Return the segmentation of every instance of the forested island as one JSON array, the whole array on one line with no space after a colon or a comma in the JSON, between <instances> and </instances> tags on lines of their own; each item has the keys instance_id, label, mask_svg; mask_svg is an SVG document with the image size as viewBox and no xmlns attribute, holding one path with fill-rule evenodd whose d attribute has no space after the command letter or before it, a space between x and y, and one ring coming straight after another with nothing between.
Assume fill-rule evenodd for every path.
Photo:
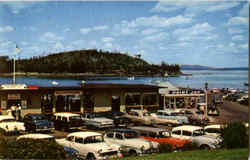
<instances>
[{"instance_id":1,"label":"forested island","mask_svg":"<svg viewBox=\"0 0 250 160\"><path fill-rule=\"evenodd\" d=\"M160 64L151 64L142 59L141 55L131 56L127 54L118 53L92 49L86 50L80 50L64 52L56 53L45 56L35 56L31 58L23 59L16 59L16 72L24 74L21 75L38 75L47 75L45 76L54 75L69 75L73 76L90 75L104 75L121 76L163 76L167 74L171 76L172 75L178 75L181 73L179 65L175 64L167 64L165 61ZM0 71L1 75L5 75L13 72L13 59L11 59L7 56L2 56L0 59Z\"/></svg>"}]
</instances>

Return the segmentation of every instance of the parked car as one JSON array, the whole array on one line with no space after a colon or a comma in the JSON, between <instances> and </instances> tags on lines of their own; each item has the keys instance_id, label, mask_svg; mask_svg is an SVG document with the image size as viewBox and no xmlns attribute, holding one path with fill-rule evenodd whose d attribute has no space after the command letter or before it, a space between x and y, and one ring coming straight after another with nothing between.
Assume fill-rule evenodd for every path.
<instances>
[{"instance_id":1,"label":"parked car","mask_svg":"<svg viewBox=\"0 0 250 160\"><path fill-rule=\"evenodd\" d=\"M112 129L104 134L104 140L109 144L115 144L121 146L122 152L125 153L129 153L129 155L136 155L149 154L154 152L158 152L159 143L153 142L146 140L140 138L136 131L135 131L131 129Z\"/></svg>"},{"instance_id":2,"label":"parked car","mask_svg":"<svg viewBox=\"0 0 250 160\"><path fill-rule=\"evenodd\" d=\"M24 139L38 139L43 140L52 141L56 142L54 136L53 136L46 134L36 133L32 133L34 134L28 134L22 135L18 137L17 136L17 140ZM78 151L71 147L66 147L65 145L64 149L66 153L67 158L69 158L69 160L80 160L81 158Z\"/></svg>"},{"instance_id":3,"label":"parked car","mask_svg":"<svg viewBox=\"0 0 250 160\"><path fill-rule=\"evenodd\" d=\"M148 111L144 110L135 110L133 109L131 110L124 115L125 117L129 118L132 122L137 123L143 124L146 125L154 125L155 123L154 117L152 117L150 113Z\"/></svg>"},{"instance_id":4,"label":"parked car","mask_svg":"<svg viewBox=\"0 0 250 160\"><path fill-rule=\"evenodd\" d=\"M45 115L41 114L26 114L23 119L24 125L25 125L26 131L35 132L51 132L55 129L54 127L54 123L49 120L48 119Z\"/></svg>"},{"instance_id":5,"label":"parked car","mask_svg":"<svg viewBox=\"0 0 250 160\"><path fill-rule=\"evenodd\" d=\"M59 112L61 113L55 113L52 118L52 120L54 123L55 129L58 130L65 130L80 129L84 129L86 128L83 120L82 119L81 115L80 114L64 112Z\"/></svg>"},{"instance_id":6,"label":"parked car","mask_svg":"<svg viewBox=\"0 0 250 160\"><path fill-rule=\"evenodd\" d=\"M114 123L112 119L105 118L101 113L84 113L86 114L82 114L82 118L84 121L86 126L88 127L92 127L100 129L105 128L107 128L114 127Z\"/></svg>"},{"instance_id":7,"label":"parked car","mask_svg":"<svg viewBox=\"0 0 250 160\"><path fill-rule=\"evenodd\" d=\"M108 111L110 112L106 112L106 117L110 119L113 119L114 123L115 126L120 127L125 127L129 125L130 123L131 125L131 120L128 118L123 116L126 114L123 112L116 112Z\"/></svg>"},{"instance_id":8,"label":"parked car","mask_svg":"<svg viewBox=\"0 0 250 160\"><path fill-rule=\"evenodd\" d=\"M134 130L142 137L146 140L147 140L160 143L167 144L171 144L173 150L178 150L182 148L184 144L191 142L190 140L185 140L177 138L171 137L171 132L165 129L161 128L150 127L144 126L137 126L133 127L129 127Z\"/></svg>"},{"instance_id":9,"label":"parked car","mask_svg":"<svg viewBox=\"0 0 250 160\"><path fill-rule=\"evenodd\" d=\"M217 125L209 125L204 127L204 131L205 135L217 136L221 136L223 129L223 125L215 124Z\"/></svg>"},{"instance_id":10,"label":"parked car","mask_svg":"<svg viewBox=\"0 0 250 160\"><path fill-rule=\"evenodd\" d=\"M172 129L172 134L171 132L172 137L176 137L177 138L190 140L196 144L197 144L200 149L214 149L219 148L221 147L221 143L222 141L221 137L210 136L208 135L204 135L204 131L202 127L189 125L185 125L181 126L175 127Z\"/></svg>"},{"instance_id":11,"label":"parked car","mask_svg":"<svg viewBox=\"0 0 250 160\"><path fill-rule=\"evenodd\" d=\"M3 132L5 134L17 134L21 132L24 132L25 131L25 127L23 122L20 122L16 121L14 117L13 116L5 115L0 115L0 126L1 132Z\"/></svg>"},{"instance_id":12,"label":"parked car","mask_svg":"<svg viewBox=\"0 0 250 160\"><path fill-rule=\"evenodd\" d=\"M67 147L71 147L77 150L82 157L86 157L87 160L100 159L107 159L115 157L117 158L123 156L120 152L120 146L116 145L110 145L105 142L104 141L102 134L95 132L75 132L68 134L66 138L60 139L56 139L56 142L61 145Z\"/></svg>"},{"instance_id":13,"label":"parked car","mask_svg":"<svg viewBox=\"0 0 250 160\"><path fill-rule=\"evenodd\" d=\"M183 113L179 112L181 111L170 109L167 109L163 110L158 110L156 114L153 114L153 115L155 118L155 123L163 124L174 125L178 125L187 124L189 123L188 118L187 116L183 115Z\"/></svg>"}]
</instances>

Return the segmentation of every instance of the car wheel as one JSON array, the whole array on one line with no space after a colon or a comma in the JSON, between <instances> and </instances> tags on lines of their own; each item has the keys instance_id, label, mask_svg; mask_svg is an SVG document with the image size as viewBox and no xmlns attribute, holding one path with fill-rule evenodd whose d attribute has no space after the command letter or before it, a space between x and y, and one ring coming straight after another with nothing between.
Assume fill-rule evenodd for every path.
<instances>
[{"instance_id":1,"label":"car wheel","mask_svg":"<svg viewBox=\"0 0 250 160\"><path fill-rule=\"evenodd\" d=\"M137 152L134 150L130 150L129 153L131 156L137 156Z\"/></svg>"},{"instance_id":2,"label":"car wheel","mask_svg":"<svg viewBox=\"0 0 250 160\"><path fill-rule=\"evenodd\" d=\"M210 148L208 145L204 144L200 146L200 149L205 150L209 150Z\"/></svg>"},{"instance_id":3,"label":"car wheel","mask_svg":"<svg viewBox=\"0 0 250 160\"><path fill-rule=\"evenodd\" d=\"M94 155L91 153L89 153L86 158L86 160L95 160L96 159Z\"/></svg>"}]
</instances>

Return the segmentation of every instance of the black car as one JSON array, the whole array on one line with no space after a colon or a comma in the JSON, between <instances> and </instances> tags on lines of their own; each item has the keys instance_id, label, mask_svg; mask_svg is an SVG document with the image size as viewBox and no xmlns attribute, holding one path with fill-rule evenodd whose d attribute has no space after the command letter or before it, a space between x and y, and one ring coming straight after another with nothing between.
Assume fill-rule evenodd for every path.
<instances>
[{"instance_id":1,"label":"black car","mask_svg":"<svg viewBox=\"0 0 250 160\"><path fill-rule=\"evenodd\" d=\"M125 117L124 116L125 113L117 111L118 112L114 112L110 111L112 112L107 112L106 115L106 117L114 120L114 122L115 126L124 127L128 126L131 122L131 120L129 118Z\"/></svg>"},{"instance_id":2,"label":"black car","mask_svg":"<svg viewBox=\"0 0 250 160\"><path fill-rule=\"evenodd\" d=\"M26 129L26 131L31 132L52 132L54 130L54 126L53 122L52 122L49 120L48 119L45 115L41 114L26 114L23 119L24 125Z\"/></svg>"}]
</instances>

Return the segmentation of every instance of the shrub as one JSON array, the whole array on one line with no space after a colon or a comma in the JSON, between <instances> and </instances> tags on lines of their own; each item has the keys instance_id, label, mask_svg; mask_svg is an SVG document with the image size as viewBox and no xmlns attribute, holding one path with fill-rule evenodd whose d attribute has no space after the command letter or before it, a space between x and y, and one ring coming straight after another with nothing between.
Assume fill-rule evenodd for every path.
<instances>
[{"instance_id":1,"label":"shrub","mask_svg":"<svg viewBox=\"0 0 250 160\"><path fill-rule=\"evenodd\" d=\"M182 151L188 151L195 150L199 149L198 145L196 143L192 142L188 142L184 144L182 148Z\"/></svg>"},{"instance_id":2,"label":"shrub","mask_svg":"<svg viewBox=\"0 0 250 160\"><path fill-rule=\"evenodd\" d=\"M166 153L174 151L173 150L172 145L170 144L164 143L160 143L159 146L159 152L162 153Z\"/></svg>"},{"instance_id":3,"label":"shrub","mask_svg":"<svg viewBox=\"0 0 250 160\"><path fill-rule=\"evenodd\" d=\"M66 154L63 147L59 145L54 141L43 140L33 139L23 139L16 141L14 140L10 141L12 140L1 139L0 147L1 151L1 155L0 157L6 159L64 159L66 158Z\"/></svg>"},{"instance_id":4,"label":"shrub","mask_svg":"<svg viewBox=\"0 0 250 160\"><path fill-rule=\"evenodd\" d=\"M223 140L222 146L228 149L239 148L244 148L248 146L248 140L247 129L242 122L231 122L225 127L222 134Z\"/></svg>"}]
</instances>

